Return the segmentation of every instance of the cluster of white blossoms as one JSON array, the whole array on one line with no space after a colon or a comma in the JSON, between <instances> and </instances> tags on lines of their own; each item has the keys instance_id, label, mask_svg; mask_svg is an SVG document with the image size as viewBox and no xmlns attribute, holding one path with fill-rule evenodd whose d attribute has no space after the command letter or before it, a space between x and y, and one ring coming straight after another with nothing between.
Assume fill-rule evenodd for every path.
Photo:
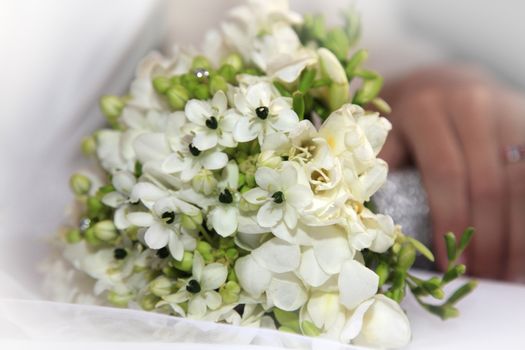
<instances>
[{"instance_id":1,"label":"cluster of white blossoms","mask_svg":"<svg viewBox=\"0 0 525 350\"><path fill-rule=\"evenodd\" d=\"M392 125L384 118L351 102L346 71L331 50L301 41L297 30L304 18L290 11L286 1L253 1L232 10L229 20L208 36L202 51L178 50L170 59L156 53L147 57L139 67L128 97L103 99L102 106L113 127L97 131L84 145L88 152L92 147L109 180L105 186L86 194L83 226L70 237L69 255L77 267L96 279L96 294L106 293L112 304L141 308L192 318L243 325L275 327L360 345L402 347L411 337L409 322L397 302L379 292L380 276L366 265L362 252L386 253L401 233L389 216L375 213L365 205L386 180L388 165L377 156ZM72 185L81 193L84 178L75 178ZM328 106L325 116L315 110L316 105ZM301 85L309 85L298 94L292 93Z\"/></svg>"}]
</instances>

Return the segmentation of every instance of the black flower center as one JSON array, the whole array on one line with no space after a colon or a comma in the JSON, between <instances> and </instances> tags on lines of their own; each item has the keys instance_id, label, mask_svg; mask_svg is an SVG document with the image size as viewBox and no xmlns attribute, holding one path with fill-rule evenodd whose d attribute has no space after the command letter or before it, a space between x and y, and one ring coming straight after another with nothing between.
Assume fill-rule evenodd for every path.
<instances>
[{"instance_id":1,"label":"black flower center","mask_svg":"<svg viewBox=\"0 0 525 350\"><path fill-rule=\"evenodd\" d=\"M274 203L280 204L281 203L284 201L284 193L281 191L276 191L272 196Z\"/></svg>"},{"instance_id":2,"label":"black flower center","mask_svg":"<svg viewBox=\"0 0 525 350\"><path fill-rule=\"evenodd\" d=\"M118 260L122 260L122 259L126 258L127 254L127 251L125 249L121 248L116 248L114 251L114 258Z\"/></svg>"},{"instance_id":3,"label":"black flower center","mask_svg":"<svg viewBox=\"0 0 525 350\"><path fill-rule=\"evenodd\" d=\"M224 191L219 194L219 200L220 202L225 204L229 204L233 202L233 198L231 192L227 189L224 190Z\"/></svg>"},{"instance_id":4,"label":"black flower center","mask_svg":"<svg viewBox=\"0 0 525 350\"><path fill-rule=\"evenodd\" d=\"M194 156L199 156L201 152L200 150L191 143L189 145L189 149L190 153Z\"/></svg>"},{"instance_id":5,"label":"black flower center","mask_svg":"<svg viewBox=\"0 0 525 350\"><path fill-rule=\"evenodd\" d=\"M267 119L269 112L269 111L268 107L264 106L259 106L261 107L257 107L255 110L257 117L263 120Z\"/></svg>"},{"instance_id":6,"label":"black flower center","mask_svg":"<svg viewBox=\"0 0 525 350\"><path fill-rule=\"evenodd\" d=\"M169 249L166 247L164 247L156 251L157 258L158 257L162 259L163 259L167 258L170 254Z\"/></svg>"},{"instance_id":7,"label":"black flower center","mask_svg":"<svg viewBox=\"0 0 525 350\"><path fill-rule=\"evenodd\" d=\"M175 212L171 211L165 211L161 216L161 217L167 225L168 224L172 224L175 220Z\"/></svg>"},{"instance_id":8,"label":"black flower center","mask_svg":"<svg viewBox=\"0 0 525 350\"><path fill-rule=\"evenodd\" d=\"M193 279L191 280L190 280L186 286L186 290L191 293L195 294L200 292L201 291L201 287L198 281L197 281Z\"/></svg>"},{"instance_id":9,"label":"black flower center","mask_svg":"<svg viewBox=\"0 0 525 350\"><path fill-rule=\"evenodd\" d=\"M217 119L213 116L212 116L206 120L205 123L208 128L213 130L217 129L218 125L218 123Z\"/></svg>"}]
</instances>

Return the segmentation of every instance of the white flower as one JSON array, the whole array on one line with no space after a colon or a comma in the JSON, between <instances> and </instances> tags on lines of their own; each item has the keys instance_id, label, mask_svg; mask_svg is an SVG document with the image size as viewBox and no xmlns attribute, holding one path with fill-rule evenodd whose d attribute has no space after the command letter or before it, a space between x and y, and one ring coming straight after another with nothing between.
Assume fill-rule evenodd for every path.
<instances>
[{"instance_id":1,"label":"white flower","mask_svg":"<svg viewBox=\"0 0 525 350\"><path fill-rule=\"evenodd\" d=\"M225 265L218 263L213 263L205 265L204 260L200 254L196 251L193 258L192 277L186 281L186 285L184 286L176 293L163 298L165 303L160 302L160 305L168 303L178 314L185 315L183 310L178 304L188 301L188 311L187 316L191 318L202 319L208 310L213 310L217 309L221 306L222 300L221 296L216 290L226 282L228 271Z\"/></svg>"},{"instance_id":2,"label":"white flower","mask_svg":"<svg viewBox=\"0 0 525 350\"><path fill-rule=\"evenodd\" d=\"M348 260L342 265L338 280L338 284L340 295L340 303L350 310L356 307L365 300L370 298L377 293L379 278L377 274L362 264L355 260Z\"/></svg>"},{"instance_id":3,"label":"white flower","mask_svg":"<svg viewBox=\"0 0 525 350\"><path fill-rule=\"evenodd\" d=\"M129 207L129 200L132 190L136 183L135 177L131 172L125 171L118 171L113 174L112 182L114 189L116 190L105 195L102 200L103 203L108 206L116 209L114 216L114 222L116 227L121 230L126 228L130 225L126 217Z\"/></svg>"},{"instance_id":4,"label":"white flower","mask_svg":"<svg viewBox=\"0 0 525 350\"><path fill-rule=\"evenodd\" d=\"M215 231L222 237L226 237L231 235L237 231L239 220L239 204L240 196L237 190L239 175L239 170L235 161L230 161L227 166L223 169L223 178L218 186L219 193L217 195L217 200L208 214L208 218L209 222Z\"/></svg>"},{"instance_id":5,"label":"white flower","mask_svg":"<svg viewBox=\"0 0 525 350\"><path fill-rule=\"evenodd\" d=\"M244 198L251 204L262 205L258 211L257 216L257 222L261 227L270 229L279 225L285 224L287 228L292 229L296 227L300 214L304 208L308 206L312 200L312 193L309 187L299 183L299 177L298 172L291 162L285 162L279 171L269 168L264 167L258 168L255 174L255 179L258 187L250 190L244 194Z\"/></svg>"},{"instance_id":6,"label":"white flower","mask_svg":"<svg viewBox=\"0 0 525 350\"><path fill-rule=\"evenodd\" d=\"M410 324L406 315L399 305L399 304L384 295L378 294L360 304L353 312L351 317L347 322L341 334L340 340L346 343L352 341L352 344L369 347L380 348L401 348L405 346L410 342L411 336Z\"/></svg>"},{"instance_id":7,"label":"white flower","mask_svg":"<svg viewBox=\"0 0 525 350\"><path fill-rule=\"evenodd\" d=\"M199 209L171 195L166 195L156 200L151 208L151 212L132 212L127 215L128 221L135 226L147 228L144 234L144 240L147 246L152 249L160 249L167 245L173 258L177 260L181 260L185 249L190 250L195 247L195 240L181 225L181 215L196 216L200 214ZM138 196L147 207L150 200L156 198L161 192L155 186L144 183L136 185L135 189L140 188L140 194Z\"/></svg>"},{"instance_id":8,"label":"white flower","mask_svg":"<svg viewBox=\"0 0 525 350\"><path fill-rule=\"evenodd\" d=\"M194 130L195 135L192 141L193 145L203 152L214 147L218 144L224 147L235 147L236 143L233 138L232 133L236 123L240 116L233 110L227 110L227 98L223 91L218 91L210 102L195 100L191 100L186 104L185 113L188 119L197 126Z\"/></svg>"},{"instance_id":9,"label":"white flower","mask_svg":"<svg viewBox=\"0 0 525 350\"><path fill-rule=\"evenodd\" d=\"M202 169L213 170L218 170L224 168L228 161L228 156L216 147L205 151L200 150L193 143L189 142L182 149L171 154L166 158L162 164L162 170L169 174L180 173L180 179L185 182L191 181Z\"/></svg>"},{"instance_id":10,"label":"white flower","mask_svg":"<svg viewBox=\"0 0 525 350\"><path fill-rule=\"evenodd\" d=\"M241 142L247 142L258 138L260 144L262 145L266 136L276 132L289 132L295 127L299 121L298 117L291 107L291 103L290 99L278 95L277 91L269 84L264 82L260 82L247 88L246 92L238 91L234 97L235 107L242 116L238 121L235 127L233 135L236 141Z\"/></svg>"},{"instance_id":11,"label":"white flower","mask_svg":"<svg viewBox=\"0 0 525 350\"><path fill-rule=\"evenodd\" d=\"M290 83L294 82L305 68L310 65L314 65L317 61L316 53L313 50L303 47L295 31L287 25L276 25L269 34L256 38L253 45L252 60L265 72L270 76L275 77L285 82Z\"/></svg>"},{"instance_id":12,"label":"white flower","mask_svg":"<svg viewBox=\"0 0 525 350\"><path fill-rule=\"evenodd\" d=\"M126 146L128 144L123 132L115 130L104 129L99 131L95 134L97 145L96 153L102 167L109 172L113 172L117 170L127 170L132 171L134 166L135 160L125 156L123 150Z\"/></svg>"}]
</instances>

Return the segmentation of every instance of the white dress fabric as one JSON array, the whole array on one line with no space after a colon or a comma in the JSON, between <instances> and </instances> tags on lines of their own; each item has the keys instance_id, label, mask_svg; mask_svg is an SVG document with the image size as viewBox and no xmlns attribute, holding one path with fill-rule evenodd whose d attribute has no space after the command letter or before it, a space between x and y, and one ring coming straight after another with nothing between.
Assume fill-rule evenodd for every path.
<instances>
[{"instance_id":1,"label":"white dress fabric","mask_svg":"<svg viewBox=\"0 0 525 350\"><path fill-rule=\"evenodd\" d=\"M131 79L135 66L149 50L160 47L169 26L172 40L196 40L192 28L202 33L209 22L216 22L225 12L225 6L236 2L185 1L121 0L21 0L13 1L1 0L0 5L0 73L0 349L91 348L94 342L101 348L126 349L247 349L295 348L300 349L353 349L341 344L265 330L250 329L192 321L139 311L48 301L70 299L81 294L82 285L78 277L59 262L45 267L56 274L56 279L46 279L47 284L69 283L71 287L65 294L49 296L42 292L43 276L38 266L53 254L50 243L56 230L66 217L67 207L73 198L67 187L69 175L88 166L82 159L79 149L79 141L103 123L97 101L101 94L123 94ZM462 318L444 323L418 309L413 299L406 302L413 329L414 340L409 349L451 349L500 347L515 348L525 319L525 288L483 281L478 291L460 305L464 314ZM418 40L403 29L395 2L384 0L365 0L358 3L363 8L364 28L363 46L371 50L370 66L393 78L417 66L440 60L444 56L434 45ZM337 9L346 6L347 1L297 1L290 1L295 9L307 12L320 11L327 13L328 20L335 20ZM75 300L91 303L88 297Z\"/></svg>"}]
</instances>

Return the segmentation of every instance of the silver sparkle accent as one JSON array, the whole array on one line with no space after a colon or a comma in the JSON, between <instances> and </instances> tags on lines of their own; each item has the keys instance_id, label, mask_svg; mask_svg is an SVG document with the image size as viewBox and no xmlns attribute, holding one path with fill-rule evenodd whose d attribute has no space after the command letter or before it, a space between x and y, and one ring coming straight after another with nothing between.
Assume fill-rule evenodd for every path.
<instances>
[{"instance_id":1,"label":"silver sparkle accent","mask_svg":"<svg viewBox=\"0 0 525 350\"><path fill-rule=\"evenodd\" d=\"M386 214L392 217L395 223L401 225L402 229L404 233L417 239L427 246L431 248L432 240L432 231L427 196L422 184L420 175L418 171L414 169L405 169L407 170L393 171L389 174L387 181L383 186L373 197L373 201L377 208L378 213ZM433 266L425 260L418 260L417 267L428 268Z\"/></svg>"},{"instance_id":2,"label":"silver sparkle accent","mask_svg":"<svg viewBox=\"0 0 525 350\"><path fill-rule=\"evenodd\" d=\"M79 225L79 229L83 232L87 230L90 226L91 224L91 220L88 218L83 218L82 220L81 218Z\"/></svg>"},{"instance_id":3,"label":"silver sparkle accent","mask_svg":"<svg viewBox=\"0 0 525 350\"><path fill-rule=\"evenodd\" d=\"M194 71L194 76L195 74L196 78L201 79L208 78L209 76L209 71L203 68L199 68Z\"/></svg>"}]
</instances>

